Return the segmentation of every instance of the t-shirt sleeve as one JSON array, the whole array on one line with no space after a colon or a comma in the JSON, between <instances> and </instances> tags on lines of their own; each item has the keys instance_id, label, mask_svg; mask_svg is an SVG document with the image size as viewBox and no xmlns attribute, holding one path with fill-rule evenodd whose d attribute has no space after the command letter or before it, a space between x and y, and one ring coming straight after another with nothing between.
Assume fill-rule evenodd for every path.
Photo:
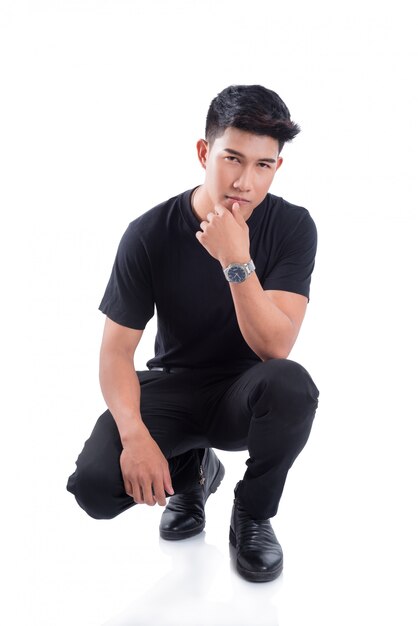
<instances>
[{"instance_id":1,"label":"t-shirt sleeve","mask_svg":"<svg viewBox=\"0 0 418 626\"><path fill-rule=\"evenodd\" d=\"M263 288L266 290L282 290L300 294L306 296L309 300L311 276L314 268L317 245L317 232L315 224L310 214L306 211L302 217L297 223L295 228L288 235L282 245L276 263L263 282Z\"/></svg>"},{"instance_id":2,"label":"t-shirt sleeve","mask_svg":"<svg viewBox=\"0 0 418 626\"><path fill-rule=\"evenodd\" d=\"M121 325L134 329L143 330L154 313L154 301L149 260L145 247L138 233L138 226L131 223L125 232L120 242L108 284L101 302L98 308L112 320Z\"/></svg>"}]
</instances>

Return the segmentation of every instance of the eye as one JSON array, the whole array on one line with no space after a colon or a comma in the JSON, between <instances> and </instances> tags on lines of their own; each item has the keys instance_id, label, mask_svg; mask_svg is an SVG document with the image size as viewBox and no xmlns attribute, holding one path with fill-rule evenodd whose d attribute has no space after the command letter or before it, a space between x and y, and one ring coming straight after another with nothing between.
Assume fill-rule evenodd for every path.
<instances>
[{"instance_id":1,"label":"eye","mask_svg":"<svg viewBox=\"0 0 418 626\"><path fill-rule=\"evenodd\" d=\"M239 162L239 161L237 157L233 156L226 156L225 159L228 160L236 162L240 163Z\"/></svg>"},{"instance_id":2,"label":"eye","mask_svg":"<svg viewBox=\"0 0 418 626\"><path fill-rule=\"evenodd\" d=\"M267 163L262 162L258 164L262 167L261 168L265 169L266 168L270 169L272 167Z\"/></svg>"}]
</instances>

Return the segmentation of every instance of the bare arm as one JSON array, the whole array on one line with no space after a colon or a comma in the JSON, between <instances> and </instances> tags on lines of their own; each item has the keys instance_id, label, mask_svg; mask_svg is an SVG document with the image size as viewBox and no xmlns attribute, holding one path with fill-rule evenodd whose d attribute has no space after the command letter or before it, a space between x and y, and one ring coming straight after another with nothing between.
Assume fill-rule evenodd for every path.
<instances>
[{"instance_id":1,"label":"bare arm","mask_svg":"<svg viewBox=\"0 0 418 626\"><path fill-rule=\"evenodd\" d=\"M122 442L121 467L126 491L138 503L165 505L165 491L173 493L167 461L143 422L140 413L140 386L134 365L134 354L144 331L126 328L106 318L100 354L100 368L99 375L102 392L107 405L115 420Z\"/></svg>"},{"instance_id":2,"label":"bare arm","mask_svg":"<svg viewBox=\"0 0 418 626\"><path fill-rule=\"evenodd\" d=\"M264 291L255 272L247 280L239 284L229 283L240 330L250 348L263 360L274 358L287 358L295 342L306 311L307 298L302 295L276 290ZM250 260L249 229L239 210L239 204L235 203L232 208L232 213L220 205L216 206L215 213L211 212L207 215L207 219L201 223L201 231L196 232L196 237L206 250L221 263L223 269L233 262L245 263Z\"/></svg>"},{"instance_id":3,"label":"bare arm","mask_svg":"<svg viewBox=\"0 0 418 626\"><path fill-rule=\"evenodd\" d=\"M140 386L134 365L134 354L143 333L143 330L135 330L124 327L106 318L100 354L100 366L99 375L102 392L105 400L116 422L123 444L133 436L148 432L140 417Z\"/></svg>"},{"instance_id":4,"label":"bare arm","mask_svg":"<svg viewBox=\"0 0 418 626\"><path fill-rule=\"evenodd\" d=\"M287 358L295 342L305 315L307 304L307 298L301 295L283 291L264 291L255 273L253 273L246 281L240 284L230 284L237 320L242 334L249 347L264 361L273 358Z\"/></svg>"}]
</instances>

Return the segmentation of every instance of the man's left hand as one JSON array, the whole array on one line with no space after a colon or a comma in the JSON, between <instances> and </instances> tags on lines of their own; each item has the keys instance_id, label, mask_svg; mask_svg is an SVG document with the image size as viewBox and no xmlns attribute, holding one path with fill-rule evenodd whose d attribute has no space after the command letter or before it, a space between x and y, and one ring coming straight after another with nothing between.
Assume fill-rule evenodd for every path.
<instances>
[{"instance_id":1,"label":"man's left hand","mask_svg":"<svg viewBox=\"0 0 418 626\"><path fill-rule=\"evenodd\" d=\"M231 211L220 205L216 205L214 211L209 213L204 221L200 223L201 231L196 232L196 237L203 247L216 259L220 262L223 268L234 262L239 263L247 263L250 257L249 227L240 212L239 203L234 203L232 207Z\"/></svg>"}]
</instances>

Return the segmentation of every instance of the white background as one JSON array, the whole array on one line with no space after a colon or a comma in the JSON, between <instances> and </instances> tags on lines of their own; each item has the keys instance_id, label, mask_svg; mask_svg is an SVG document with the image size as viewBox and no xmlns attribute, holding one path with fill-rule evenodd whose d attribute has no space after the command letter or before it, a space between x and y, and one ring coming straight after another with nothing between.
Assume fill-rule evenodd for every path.
<instances>
[{"instance_id":1,"label":"white background","mask_svg":"<svg viewBox=\"0 0 418 626\"><path fill-rule=\"evenodd\" d=\"M4 0L0 2L0 83L2 438L2 515L3 623L47 626L218 625L416 625L417 497L416 428L416 241L417 51L412 2L250 1ZM109 276L117 244L128 223L151 206L203 181L194 150L211 98L231 83L260 83L279 92L303 131L283 152L284 162L270 191L309 209L319 228L319 248L307 318L291 358L303 363L321 390L320 406L309 443L291 470L274 526L285 553L284 575L276 582L258 586L239 579L229 564L228 531L233 488L245 468L246 453L219 453L228 471L220 490L207 502L207 528L202 536L176 545L158 540L159 508L135 507L113 521L94 521L85 515L64 487L82 445L105 406L98 386L98 354L104 318L97 309ZM138 368L152 355L154 326L151 322L140 345Z\"/></svg>"}]
</instances>

